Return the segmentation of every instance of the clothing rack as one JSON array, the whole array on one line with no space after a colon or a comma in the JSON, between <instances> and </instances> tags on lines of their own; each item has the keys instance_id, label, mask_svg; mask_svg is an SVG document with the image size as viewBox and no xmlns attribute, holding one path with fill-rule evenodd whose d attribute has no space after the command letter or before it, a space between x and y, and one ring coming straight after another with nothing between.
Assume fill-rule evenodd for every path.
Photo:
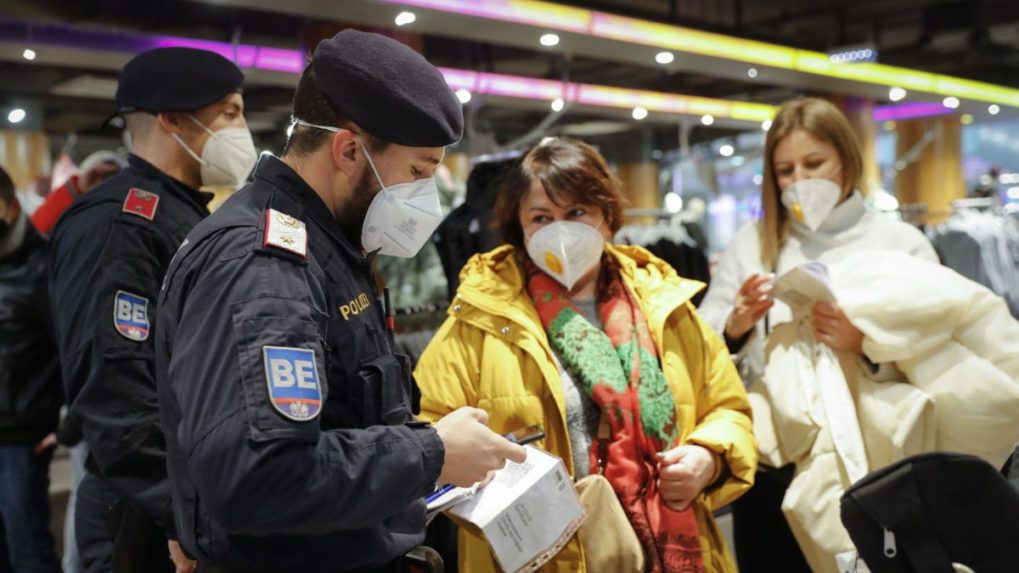
<instances>
[{"instance_id":1,"label":"clothing rack","mask_svg":"<svg viewBox=\"0 0 1019 573\"><path fill-rule=\"evenodd\" d=\"M989 197L987 198L978 198L958 199L951 201L952 210L967 209L977 209L988 208L995 209L1003 206L997 197Z\"/></svg>"},{"instance_id":2,"label":"clothing rack","mask_svg":"<svg viewBox=\"0 0 1019 573\"><path fill-rule=\"evenodd\" d=\"M632 208L624 209L624 217L654 217L663 219L667 219L680 216L681 214L662 209Z\"/></svg>"}]
</instances>

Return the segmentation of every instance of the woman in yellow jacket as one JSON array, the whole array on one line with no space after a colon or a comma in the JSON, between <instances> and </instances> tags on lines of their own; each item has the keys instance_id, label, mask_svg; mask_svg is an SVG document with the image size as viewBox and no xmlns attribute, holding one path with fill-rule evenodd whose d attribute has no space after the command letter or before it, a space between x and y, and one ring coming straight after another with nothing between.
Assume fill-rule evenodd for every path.
<instances>
[{"instance_id":1,"label":"woman in yellow jacket","mask_svg":"<svg viewBox=\"0 0 1019 573\"><path fill-rule=\"evenodd\" d=\"M575 140L549 139L532 149L505 179L495 216L509 244L470 260L461 273L461 285L443 326L420 358L415 375L422 391L422 417L434 421L466 404L488 411L490 428L503 434L539 423L548 435L538 445L559 456L576 479L599 471L609 480L644 550L648 572L736 572L733 562L711 512L733 501L749 488L758 462L747 396L723 342L697 315L689 300L704 285L678 277L673 269L639 247L612 246L609 241L622 224L622 196L603 159L592 147ZM485 541L462 530L459 545L460 571L472 573L498 571ZM574 538L542 571L587 571L579 542Z\"/></svg>"}]
</instances>

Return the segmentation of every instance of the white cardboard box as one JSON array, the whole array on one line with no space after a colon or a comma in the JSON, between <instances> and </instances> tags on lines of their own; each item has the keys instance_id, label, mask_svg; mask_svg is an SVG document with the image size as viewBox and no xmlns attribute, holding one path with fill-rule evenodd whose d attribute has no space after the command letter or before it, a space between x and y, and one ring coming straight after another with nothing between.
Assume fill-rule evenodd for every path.
<instances>
[{"instance_id":1,"label":"white cardboard box","mask_svg":"<svg viewBox=\"0 0 1019 573\"><path fill-rule=\"evenodd\" d=\"M559 458L534 447L526 446L529 455L523 464L507 463L506 467L498 472L496 478L473 497L451 508L449 513L477 527L488 541L497 560L504 571L511 573L535 570L555 556L576 532L585 517L585 513L570 477Z\"/></svg>"}]
</instances>

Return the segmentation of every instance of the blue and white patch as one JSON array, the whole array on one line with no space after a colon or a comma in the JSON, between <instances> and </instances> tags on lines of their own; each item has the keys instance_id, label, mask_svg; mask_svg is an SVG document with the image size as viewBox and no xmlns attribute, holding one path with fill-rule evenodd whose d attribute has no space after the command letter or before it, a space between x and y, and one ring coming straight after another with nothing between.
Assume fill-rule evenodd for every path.
<instances>
[{"instance_id":1,"label":"blue and white patch","mask_svg":"<svg viewBox=\"0 0 1019 573\"><path fill-rule=\"evenodd\" d=\"M114 326L121 335L130 340L139 342L147 339L150 331L150 324L148 316L148 299L140 296L123 291L117 291L114 303Z\"/></svg>"},{"instance_id":2,"label":"blue and white patch","mask_svg":"<svg viewBox=\"0 0 1019 573\"><path fill-rule=\"evenodd\" d=\"M314 350L286 347L264 346L263 351L267 385L270 401L279 413L292 420L302 422L314 419L321 412L322 394Z\"/></svg>"}]
</instances>

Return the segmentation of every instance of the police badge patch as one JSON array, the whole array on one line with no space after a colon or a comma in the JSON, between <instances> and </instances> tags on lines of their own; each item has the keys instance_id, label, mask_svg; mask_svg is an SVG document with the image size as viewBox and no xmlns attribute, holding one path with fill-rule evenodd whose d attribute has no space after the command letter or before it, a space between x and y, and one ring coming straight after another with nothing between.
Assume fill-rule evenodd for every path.
<instances>
[{"instance_id":1,"label":"police badge patch","mask_svg":"<svg viewBox=\"0 0 1019 573\"><path fill-rule=\"evenodd\" d=\"M276 410L285 417L298 422L308 421L317 417L321 410L322 395L314 351L306 349L284 347L264 346L263 351L267 386L270 400Z\"/></svg>"},{"instance_id":2,"label":"police badge patch","mask_svg":"<svg viewBox=\"0 0 1019 573\"><path fill-rule=\"evenodd\" d=\"M266 212L266 219L263 242L263 246L270 246L296 254L307 259L307 230L304 222L284 213L270 208Z\"/></svg>"},{"instance_id":3,"label":"police badge patch","mask_svg":"<svg viewBox=\"0 0 1019 573\"><path fill-rule=\"evenodd\" d=\"M130 340L138 342L146 340L149 335L150 325L147 313L148 302L146 298L123 291L117 291L114 303L114 326L121 335Z\"/></svg>"},{"instance_id":4,"label":"police badge patch","mask_svg":"<svg viewBox=\"0 0 1019 573\"><path fill-rule=\"evenodd\" d=\"M160 198L158 195L138 188L131 188L122 207L122 212L138 216L149 220L153 220L157 209Z\"/></svg>"}]
</instances>

